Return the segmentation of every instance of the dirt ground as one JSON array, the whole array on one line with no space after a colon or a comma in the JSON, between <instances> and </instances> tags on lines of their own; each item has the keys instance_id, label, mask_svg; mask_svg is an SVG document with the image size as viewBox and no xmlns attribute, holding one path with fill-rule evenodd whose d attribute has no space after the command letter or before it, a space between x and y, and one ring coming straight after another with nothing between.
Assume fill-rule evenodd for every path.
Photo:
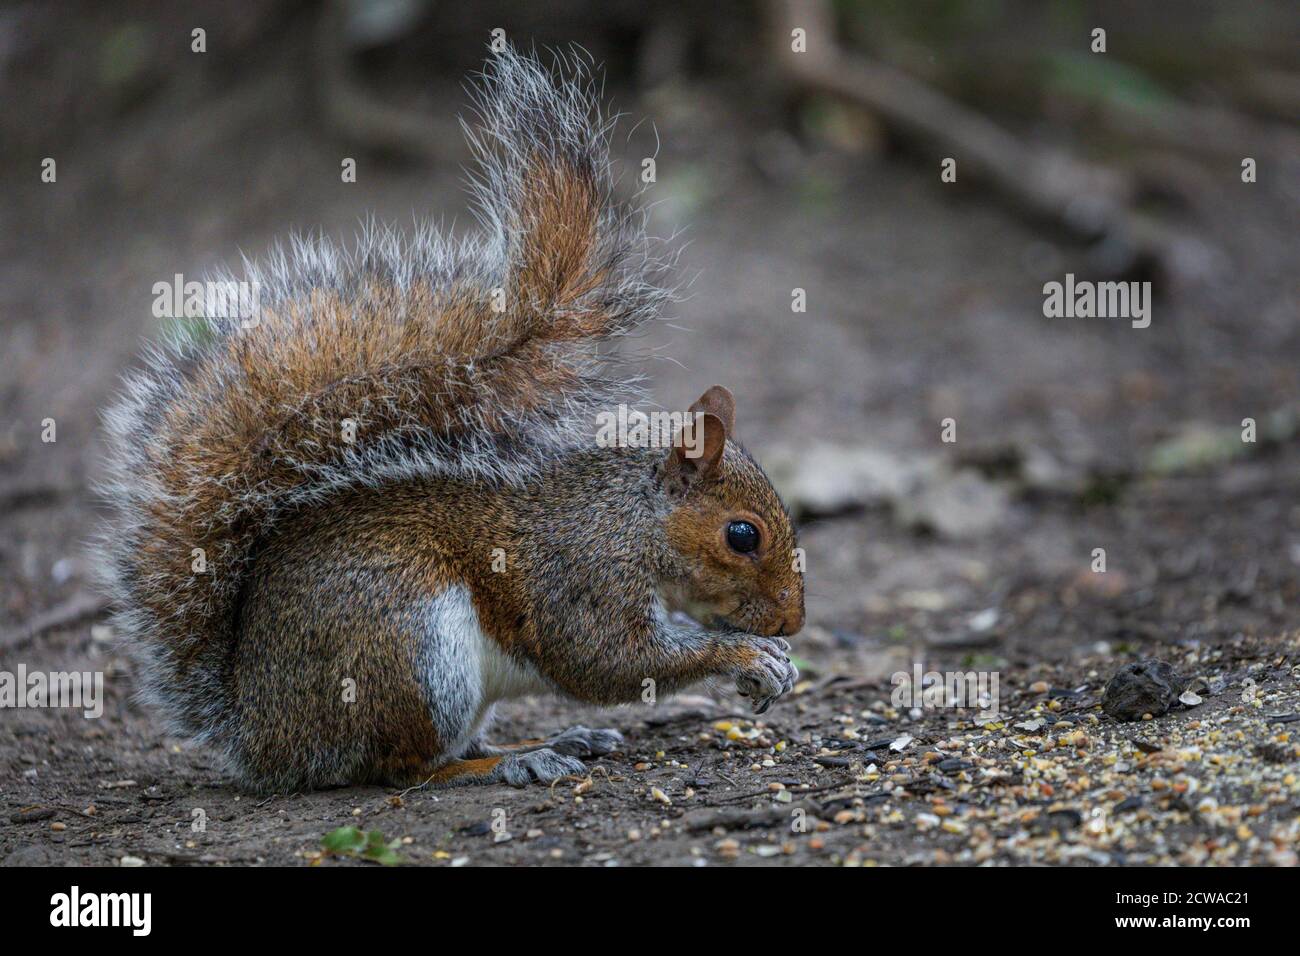
<instances>
[{"instance_id":1,"label":"dirt ground","mask_svg":"<svg viewBox=\"0 0 1300 956\"><path fill-rule=\"evenodd\" d=\"M1282 421L1298 404L1300 273L1294 227L1300 196L1279 176L1243 186L1234 167L1203 173L1207 187L1181 225L1214 252L1192 285L1163 288L1147 330L1108 320L1043 318L1042 283L1083 269L1083 251L1022 222L974 186L946 193L926 166L886 149L777 140L727 113L721 93L703 87L621 107L654 117L662 143L655 225L686 230L690 296L644 344L654 392L666 407L679 407L716 380L737 393L739 437L790 488L808 558L808 627L794 642L805 680L760 720L727 688L699 688L677 700L593 712L558 700L524 700L499 708L499 742L545 736L575 723L621 729L626 751L589 762L590 778L518 790L503 786L400 793L373 787L252 798L229 787L207 751L167 737L132 698L132 675L91 593L98 414L155 326L152 283L259 251L294 227L348 236L363 215L401 222L430 215L469 228L457 172L363 158L357 185L339 183L340 144L293 108L292 83L204 100L206 114L158 103L133 136L69 146L56 189L9 172L0 249L0 669L104 671L107 698L101 719L58 710L0 710L0 862L7 864L354 864L349 854L322 852L322 838L342 826L380 832L399 860L432 865L710 865L996 863L1295 865L1300 822L1294 721L1300 720L1300 448L1292 434L1187 463L1190 425L1239 432L1243 418ZM1202 680L1193 701L1152 720L1119 724L1098 708L1104 684L1121 664L1155 656ZM890 676L920 667L997 674L1001 713L984 721L976 709L894 707ZM849 463L863 450L912 477L879 493L862 491L875 469ZM448 115L464 101L450 82L427 105ZM30 629L45 611L82 608L65 625ZM834 488L830 505L797 489L825 478ZM808 311L791 313L793 288L807 290ZM957 442L941 441L943 419L956 421ZM57 442L40 440L48 418L57 421ZM1094 572L1095 548L1105 548L1106 573Z\"/></svg>"}]
</instances>

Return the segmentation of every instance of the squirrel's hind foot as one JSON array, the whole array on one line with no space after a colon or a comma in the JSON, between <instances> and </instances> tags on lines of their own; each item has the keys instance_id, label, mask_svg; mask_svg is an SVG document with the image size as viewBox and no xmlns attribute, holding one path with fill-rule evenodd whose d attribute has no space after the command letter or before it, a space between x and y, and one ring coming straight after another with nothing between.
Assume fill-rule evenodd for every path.
<instances>
[{"instance_id":1,"label":"squirrel's hind foot","mask_svg":"<svg viewBox=\"0 0 1300 956\"><path fill-rule=\"evenodd\" d=\"M501 759L501 780L513 786L522 787L532 783L550 784L566 776L586 776L586 767L581 760L546 747L519 754L511 754Z\"/></svg>"},{"instance_id":2,"label":"squirrel's hind foot","mask_svg":"<svg viewBox=\"0 0 1300 956\"><path fill-rule=\"evenodd\" d=\"M506 753L445 762L437 766L391 772L383 775L390 786L409 787L425 786L437 788L462 785L504 783L520 788L531 783L549 784L567 775L581 776L586 774L586 766L575 757L557 752L546 746L518 753Z\"/></svg>"},{"instance_id":3,"label":"squirrel's hind foot","mask_svg":"<svg viewBox=\"0 0 1300 956\"><path fill-rule=\"evenodd\" d=\"M500 746L489 744L480 737L476 737L461 753L462 759L519 754L548 748L564 755L581 758L604 756L622 749L624 738L620 731L612 728L594 729L576 725L544 741L535 741L514 745Z\"/></svg>"}]
</instances>

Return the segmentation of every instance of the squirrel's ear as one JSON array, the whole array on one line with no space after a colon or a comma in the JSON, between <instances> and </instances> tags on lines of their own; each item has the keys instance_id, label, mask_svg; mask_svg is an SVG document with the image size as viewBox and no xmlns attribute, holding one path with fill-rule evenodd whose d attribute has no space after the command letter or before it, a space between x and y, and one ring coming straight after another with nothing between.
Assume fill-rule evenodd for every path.
<instances>
[{"instance_id":1,"label":"squirrel's ear","mask_svg":"<svg viewBox=\"0 0 1300 956\"><path fill-rule=\"evenodd\" d=\"M699 415L694 426L688 430L679 431L664 463L663 468L665 479L685 490L696 482L713 476L717 471L721 462L727 437L725 426L722 419L714 413L692 410Z\"/></svg>"},{"instance_id":2,"label":"squirrel's ear","mask_svg":"<svg viewBox=\"0 0 1300 956\"><path fill-rule=\"evenodd\" d=\"M702 412L714 415L722 422L726 437L733 437L735 424L735 402L734 397L728 389L720 385L712 385L691 407L691 413Z\"/></svg>"}]
</instances>

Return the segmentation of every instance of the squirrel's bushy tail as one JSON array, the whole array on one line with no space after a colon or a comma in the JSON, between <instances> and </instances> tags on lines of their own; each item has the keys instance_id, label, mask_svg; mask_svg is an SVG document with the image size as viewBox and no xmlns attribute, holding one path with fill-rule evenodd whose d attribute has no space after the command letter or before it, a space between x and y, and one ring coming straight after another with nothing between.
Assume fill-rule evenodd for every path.
<instances>
[{"instance_id":1,"label":"squirrel's bushy tail","mask_svg":"<svg viewBox=\"0 0 1300 956\"><path fill-rule=\"evenodd\" d=\"M223 743L230 713L229 664L238 596L255 543L289 510L311 505L349 488L429 475L455 475L486 482L521 482L552 456L587 438L596 409L625 398L630 382L599 352L602 341L630 332L673 296L658 280L664 265L635 205L615 202L608 153L609 122L602 114L594 83L579 57L559 58L560 77L531 58L509 50L492 56L474 93L479 122L466 128L478 162L473 189L486 235L458 242L421 228L408 238L371 225L350 250L319 239L297 240L261 265L247 263L244 278L260 306L252 317L209 317L201 337L178 338L149 352L145 368L127 377L121 399L106 415L110 441L109 470L103 489L114 511L103 535L117 629L131 642L144 695L160 703L177 730Z\"/></svg>"}]
</instances>

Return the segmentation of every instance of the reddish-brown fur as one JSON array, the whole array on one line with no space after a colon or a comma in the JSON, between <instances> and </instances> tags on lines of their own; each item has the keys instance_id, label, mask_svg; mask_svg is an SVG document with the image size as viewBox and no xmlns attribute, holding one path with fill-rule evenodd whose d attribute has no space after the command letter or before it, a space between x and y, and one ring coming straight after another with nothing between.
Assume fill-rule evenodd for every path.
<instances>
[{"instance_id":1,"label":"reddish-brown fur","mask_svg":"<svg viewBox=\"0 0 1300 956\"><path fill-rule=\"evenodd\" d=\"M594 704L635 700L650 681L663 693L708 676L731 680L765 706L790 687L794 672L776 635L794 633L803 621L802 579L792 566L794 534L784 509L761 470L734 440L735 406L729 392L716 386L702 397L704 454L594 448L588 437L595 412L633 397L601 353L603 343L649 319L673 293L657 285L658 262L634 210L613 201L604 125L590 89L562 85L537 63L507 50L489 63L481 101L479 199L492 236L478 246L453 247L424 235L405 248L392 234L370 234L353 256L325 243L303 243L271 268L272 289L254 324L220 326L215 337L156 356L112 413L111 491L120 512L105 537L120 628L134 643L141 682L179 728L220 745L245 783L261 788L311 786L359 780L519 779L523 762L478 754L476 740L492 698L530 681ZM762 547L747 556L729 550L723 528L742 518L761 530ZM554 754L527 764L534 775L567 766ZM711 630L672 621L667 610L689 610ZM504 573L491 568L495 547L508 557Z\"/></svg>"}]
</instances>

